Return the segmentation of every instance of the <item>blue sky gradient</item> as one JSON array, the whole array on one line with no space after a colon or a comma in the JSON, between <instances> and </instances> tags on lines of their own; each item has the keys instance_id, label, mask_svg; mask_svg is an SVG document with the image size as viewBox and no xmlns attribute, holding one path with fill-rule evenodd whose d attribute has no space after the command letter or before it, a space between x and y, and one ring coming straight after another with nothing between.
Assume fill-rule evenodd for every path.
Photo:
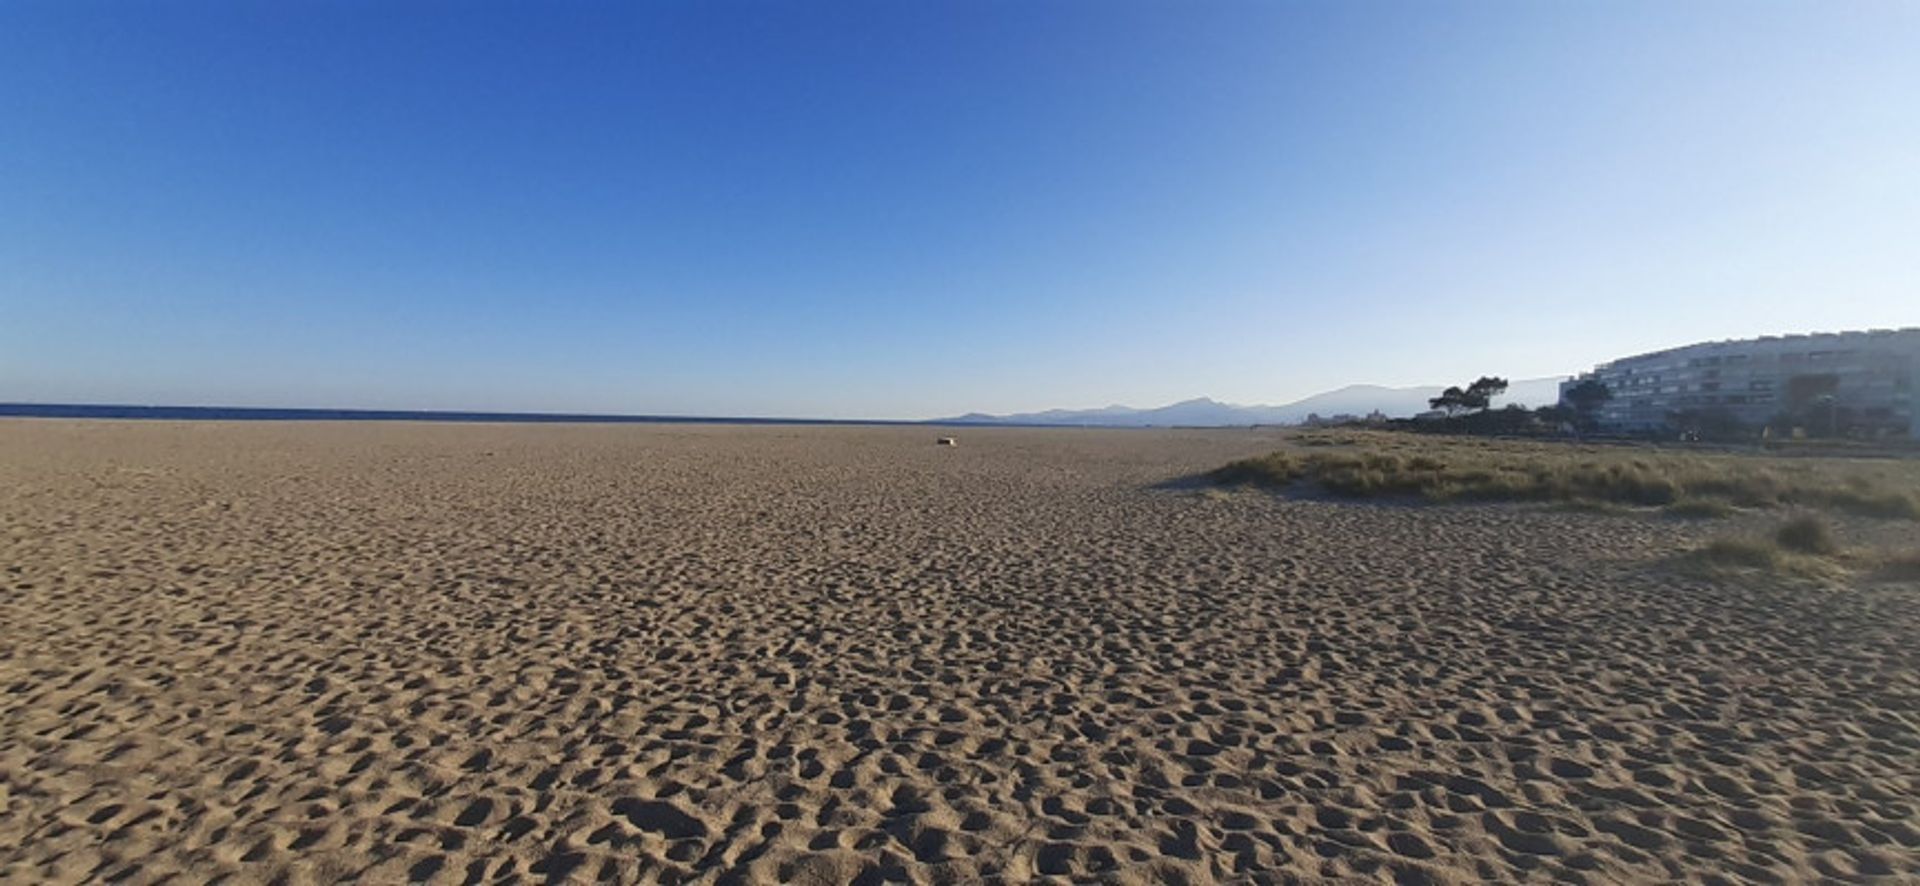
<instances>
[{"instance_id":1,"label":"blue sky gradient","mask_svg":"<svg viewBox=\"0 0 1920 886\"><path fill-rule=\"evenodd\" d=\"M1319 3L112 3L32 1L0 4L0 400L908 418L1120 402L1147 406L1204 394L1238 402L1279 402L1348 383L1420 384L1567 374L1616 356L1708 338L1920 324L1920 3Z\"/></svg>"}]
</instances>

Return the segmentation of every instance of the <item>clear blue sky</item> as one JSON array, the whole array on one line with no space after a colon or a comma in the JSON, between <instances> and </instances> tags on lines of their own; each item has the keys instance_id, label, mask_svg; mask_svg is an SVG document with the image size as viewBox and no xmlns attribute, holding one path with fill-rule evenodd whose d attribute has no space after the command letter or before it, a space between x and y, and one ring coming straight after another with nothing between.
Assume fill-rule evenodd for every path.
<instances>
[{"instance_id":1,"label":"clear blue sky","mask_svg":"<svg viewBox=\"0 0 1920 886\"><path fill-rule=\"evenodd\" d=\"M1410 384L1565 374L1614 356L1702 339L1920 323L1920 4L1905 2L1426 2L314 3L17 1L0 4L0 400L890 417L1214 398L1273 403L1352 382Z\"/></svg>"}]
</instances>

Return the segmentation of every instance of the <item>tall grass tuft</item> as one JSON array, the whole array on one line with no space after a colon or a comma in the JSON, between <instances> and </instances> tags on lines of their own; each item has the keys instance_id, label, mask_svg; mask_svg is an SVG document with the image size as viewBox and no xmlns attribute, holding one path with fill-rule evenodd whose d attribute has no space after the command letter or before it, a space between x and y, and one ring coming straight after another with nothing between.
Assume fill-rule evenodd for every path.
<instances>
[{"instance_id":1,"label":"tall grass tuft","mask_svg":"<svg viewBox=\"0 0 1920 886\"><path fill-rule=\"evenodd\" d=\"M1777 530L1774 537L1776 542L1785 548L1802 553L1819 556L1829 556L1839 552L1840 546L1827 522L1811 514L1803 514L1790 519Z\"/></svg>"},{"instance_id":2,"label":"tall grass tuft","mask_svg":"<svg viewBox=\"0 0 1920 886\"><path fill-rule=\"evenodd\" d=\"M1683 558L1681 562L1683 566L1713 577L1734 573L1757 572L1769 575L1828 581L1843 579L1849 574L1844 564L1831 557L1792 550L1771 538L1720 538L1712 541Z\"/></svg>"},{"instance_id":3,"label":"tall grass tuft","mask_svg":"<svg viewBox=\"0 0 1920 886\"><path fill-rule=\"evenodd\" d=\"M1275 452L1267 455L1236 461L1215 470L1209 476L1214 482L1227 485L1248 484L1270 486L1287 486L1298 480L1304 472L1304 466L1297 460L1282 452Z\"/></svg>"},{"instance_id":4,"label":"tall grass tuft","mask_svg":"<svg viewBox=\"0 0 1920 886\"><path fill-rule=\"evenodd\" d=\"M1752 568L1771 571L1777 569L1782 561L1781 552L1777 547L1763 540L1736 538L1723 538L1712 541L1695 553L1699 560L1711 566Z\"/></svg>"}]
</instances>

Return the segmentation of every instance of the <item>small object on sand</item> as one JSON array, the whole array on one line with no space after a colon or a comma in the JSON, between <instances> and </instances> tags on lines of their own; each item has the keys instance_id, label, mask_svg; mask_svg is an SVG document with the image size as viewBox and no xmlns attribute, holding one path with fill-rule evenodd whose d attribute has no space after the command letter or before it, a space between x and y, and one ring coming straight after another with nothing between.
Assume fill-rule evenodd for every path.
<instances>
[{"instance_id":1,"label":"small object on sand","mask_svg":"<svg viewBox=\"0 0 1920 886\"><path fill-rule=\"evenodd\" d=\"M938 437L935 445L944 446L957 446L957 442L955 438L951 437Z\"/></svg>"}]
</instances>

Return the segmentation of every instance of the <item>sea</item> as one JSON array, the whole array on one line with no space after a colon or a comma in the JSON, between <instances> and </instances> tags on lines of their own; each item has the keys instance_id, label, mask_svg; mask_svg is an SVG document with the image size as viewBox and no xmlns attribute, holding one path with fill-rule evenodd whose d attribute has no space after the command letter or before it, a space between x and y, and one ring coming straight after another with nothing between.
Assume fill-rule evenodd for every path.
<instances>
[{"instance_id":1,"label":"sea","mask_svg":"<svg viewBox=\"0 0 1920 886\"><path fill-rule=\"evenodd\" d=\"M780 418L759 417L490 412L418 410L394 410L82 404L0 403L0 417L192 421L361 421L505 423L700 424L783 425L917 425L925 422L883 420Z\"/></svg>"}]
</instances>

